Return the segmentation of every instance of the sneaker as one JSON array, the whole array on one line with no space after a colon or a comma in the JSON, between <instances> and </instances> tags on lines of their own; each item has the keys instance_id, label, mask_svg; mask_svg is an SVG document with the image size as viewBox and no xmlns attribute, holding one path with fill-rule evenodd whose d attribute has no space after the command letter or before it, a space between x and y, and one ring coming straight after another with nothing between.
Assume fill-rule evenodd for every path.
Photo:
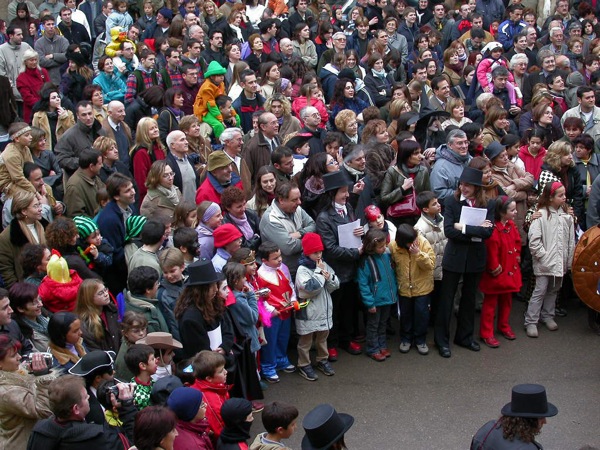
<instances>
[{"instance_id":1,"label":"sneaker","mask_svg":"<svg viewBox=\"0 0 600 450\"><path fill-rule=\"evenodd\" d=\"M429 353L429 349L427 345L428 344L422 343L424 344L417 344L416 346L417 350L420 355L426 355Z\"/></svg>"},{"instance_id":2,"label":"sneaker","mask_svg":"<svg viewBox=\"0 0 600 450\"><path fill-rule=\"evenodd\" d=\"M338 352L336 348L329 348L328 351L329 356L328 357L329 362L336 362L338 359Z\"/></svg>"},{"instance_id":3,"label":"sneaker","mask_svg":"<svg viewBox=\"0 0 600 450\"><path fill-rule=\"evenodd\" d=\"M552 319L549 319L543 322L549 331L556 331L558 328L558 326L556 322Z\"/></svg>"},{"instance_id":4,"label":"sneaker","mask_svg":"<svg viewBox=\"0 0 600 450\"><path fill-rule=\"evenodd\" d=\"M538 330L536 325L534 324L530 324L526 325L526 333L528 337L533 338L537 338L538 336Z\"/></svg>"},{"instance_id":5,"label":"sneaker","mask_svg":"<svg viewBox=\"0 0 600 450\"><path fill-rule=\"evenodd\" d=\"M401 342L400 346L399 347L399 351L402 353L407 353L410 351L411 347L411 343L407 342Z\"/></svg>"},{"instance_id":6,"label":"sneaker","mask_svg":"<svg viewBox=\"0 0 600 450\"><path fill-rule=\"evenodd\" d=\"M376 352L378 353L368 354L368 355L370 358L378 362L382 362L386 360L386 357L382 354L380 352Z\"/></svg>"},{"instance_id":7,"label":"sneaker","mask_svg":"<svg viewBox=\"0 0 600 450\"><path fill-rule=\"evenodd\" d=\"M299 375L309 381L314 381L318 380L318 376L315 372L312 366L310 364L302 367L298 367L298 371Z\"/></svg>"},{"instance_id":8,"label":"sneaker","mask_svg":"<svg viewBox=\"0 0 600 450\"><path fill-rule=\"evenodd\" d=\"M317 369L327 376L331 376L335 375L335 372L327 360L322 360L324 361L319 361L317 364Z\"/></svg>"},{"instance_id":9,"label":"sneaker","mask_svg":"<svg viewBox=\"0 0 600 450\"><path fill-rule=\"evenodd\" d=\"M264 408L264 403L257 401L252 401L252 413L256 413L261 412Z\"/></svg>"},{"instance_id":10,"label":"sneaker","mask_svg":"<svg viewBox=\"0 0 600 450\"><path fill-rule=\"evenodd\" d=\"M288 365L282 369L285 373L294 373L296 371L296 367L292 364L290 364Z\"/></svg>"},{"instance_id":11,"label":"sneaker","mask_svg":"<svg viewBox=\"0 0 600 450\"><path fill-rule=\"evenodd\" d=\"M380 353L384 355L386 358L390 358L392 355L388 348L382 348L381 350L380 348Z\"/></svg>"},{"instance_id":12,"label":"sneaker","mask_svg":"<svg viewBox=\"0 0 600 450\"><path fill-rule=\"evenodd\" d=\"M264 375L263 373L262 379L272 384L274 384L280 382L280 379L278 375L277 374L269 375Z\"/></svg>"}]
</instances>

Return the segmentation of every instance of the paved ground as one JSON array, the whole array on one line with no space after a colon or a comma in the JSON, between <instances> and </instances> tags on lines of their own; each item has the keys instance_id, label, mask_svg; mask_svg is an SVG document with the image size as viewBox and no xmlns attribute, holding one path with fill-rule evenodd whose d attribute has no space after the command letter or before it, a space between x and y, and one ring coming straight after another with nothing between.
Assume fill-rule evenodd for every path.
<instances>
[{"instance_id":1,"label":"paved ground","mask_svg":"<svg viewBox=\"0 0 600 450\"><path fill-rule=\"evenodd\" d=\"M297 374L281 374L281 383L268 387L265 402L277 399L294 403L300 411L298 431L288 442L291 448L298 450L303 433L301 421L305 413L318 403L331 402L338 411L354 415L355 423L345 438L349 450L365 449L380 450L408 449L415 450L449 450L468 449L472 435L486 421L497 418L503 405L510 401L510 390L514 384L530 382L546 385L549 398L559 409L559 414L549 420L538 439L546 449L575 450L586 444L600 446L600 384L600 337L592 334L587 327L587 313L582 307L571 306L567 317L557 319L560 329L554 333L540 327L540 337L536 339L527 338L522 327L523 303L514 302L511 321L518 339L509 343L500 336L501 348L491 349L483 346L479 354L457 347L452 347L453 357L447 360L440 357L433 346L431 332L428 341L432 352L427 356L420 356L414 349L408 354L398 353L399 337L392 338L393 356L382 364L365 358L342 353L334 366L337 374L327 378L319 372L320 378L315 382L306 381ZM253 435L264 429L258 419L252 429Z\"/></svg>"}]
</instances>

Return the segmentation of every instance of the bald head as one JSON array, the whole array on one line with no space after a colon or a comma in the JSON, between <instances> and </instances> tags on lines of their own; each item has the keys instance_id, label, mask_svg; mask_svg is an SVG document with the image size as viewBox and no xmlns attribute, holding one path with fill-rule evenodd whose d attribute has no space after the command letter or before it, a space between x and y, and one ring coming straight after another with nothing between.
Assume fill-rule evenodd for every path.
<instances>
[{"instance_id":1,"label":"bald head","mask_svg":"<svg viewBox=\"0 0 600 450\"><path fill-rule=\"evenodd\" d=\"M125 107L123 103L119 101L111 101L108 105L107 111L110 118L115 124L119 124L124 121L125 115Z\"/></svg>"},{"instance_id":2,"label":"bald head","mask_svg":"<svg viewBox=\"0 0 600 450\"><path fill-rule=\"evenodd\" d=\"M188 149L188 143L186 135L181 130L176 130L169 133L166 139L166 142L169 149L175 156L181 158L187 153Z\"/></svg>"}]
</instances>

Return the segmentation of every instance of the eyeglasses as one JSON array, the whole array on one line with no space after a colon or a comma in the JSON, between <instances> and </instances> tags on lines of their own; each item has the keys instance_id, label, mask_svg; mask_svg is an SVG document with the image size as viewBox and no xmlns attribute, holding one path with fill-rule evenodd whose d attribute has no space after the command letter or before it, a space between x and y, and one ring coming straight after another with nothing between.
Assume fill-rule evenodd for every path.
<instances>
[{"instance_id":1,"label":"eyeglasses","mask_svg":"<svg viewBox=\"0 0 600 450\"><path fill-rule=\"evenodd\" d=\"M339 164L337 160L334 159L330 161L326 164L328 165L326 166L337 165Z\"/></svg>"},{"instance_id":2,"label":"eyeglasses","mask_svg":"<svg viewBox=\"0 0 600 450\"><path fill-rule=\"evenodd\" d=\"M164 173L163 173L162 177L165 178L171 178L175 176L174 172L166 172Z\"/></svg>"}]
</instances>

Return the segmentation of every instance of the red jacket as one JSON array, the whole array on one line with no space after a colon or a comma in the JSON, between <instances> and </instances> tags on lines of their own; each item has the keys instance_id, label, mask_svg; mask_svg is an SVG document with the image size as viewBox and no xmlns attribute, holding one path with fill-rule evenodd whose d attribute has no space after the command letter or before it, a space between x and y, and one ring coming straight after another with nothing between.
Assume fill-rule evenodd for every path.
<instances>
[{"instance_id":1,"label":"red jacket","mask_svg":"<svg viewBox=\"0 0 600 450\"><path fill-rule=\"evenodd\" d=\"M197 190L196 195L196 204L199 204L203 201L210 201L220 205L221 192L225 189L221 187L215 187L218 182L209 172L207 177ZM235 172L232 172L231 184L243 191L244 189L241 179Z\"/></svg>"},{"instance_id":2,"label":"red jacket","mask_svg":"<svg viewBox=\"0 0 600 450\"><path fill-rule=\"evenodd\" d=\"M221 409L224 402L230 398L229 392L230 386L223 384L219 384L211 383L205 380L200 380L196 379L195 383L191 387L202 392L204 400L207 404L206 416L210 429L214 434L210 437L214 445L224 427L224 423L221 416Z\"/></svg>"},{"instance_id":3,"label":"red jacket","mask_svg":"<svg viewBox=\"0 0 600 450\"><path fill-rule=\"evenodd\" d=\"M50 82L50 76L45 68L36 68L34 69L27 69L17 77L17 88L23 99L23 118L25 122L30 123L31 121L31 110L34 104L41 99L40 91L44 83Z\"/></svg>"},{"instance_id":4,"label":"red jacket","mask_svg":"<svg viewBox=\"0 0 600 450\"><path fill-rule=\"evenodd\" d=\"M189 449L200 450L213 450L213 445L209 437L210 429L207 418L195 423L178 420L176 426L179 435L174 439L173 450L185 450Z\"/></svg>"},{"instance_id":5,"label":"red jacket","mask_svg":"<svg viewBox=\"0 0 600 450\"><path fill-rule=\"evenodd\" d=\"M485 294L496 294L518 292L522 284L520 266L520 261L521 241L519 232L514 222L509 220L504 226L500 221L496 222L492 236L485 241L487 252L487 257L486 268L482 276L480 283L480 290ZM494 278L490 272L495 270L499 266L503 267L501 273Z\"/></svg>"},{"instance_id":6,"label":"red jacket","mask_svg":"<svg viewBox=\"0 0 600 450\"><path fill-rule=\"evenodd\" d=\"M525 145L520 148L519 155L525 166L525 170L529 173L531 173L536 181L538 180L541 172L541 167L543 163L544 156L546 155L547 151L544 147L541 147L537 155L533 156L528 150L528 145Z\"/></svg>"},{"instance_id":7,"label":"red jacket","mask_svg":"<svg viewBox=\"0 0 600 450\"><path fill-rule=\"evenodd\" d=\"M71 312L75 309L77 298L77 294L80 286L83 281L74 269L70 269L69 273L71 281L67 283L60 283L47 276L43 279L38 289L38 293L46 309L53 313L61 311L67 311Z\"/></svg>"},{"instance_id":8,"label":"red jacket","mask_svg":"<svg viewBox=\"0 0 600 450\"><path fill-rule=\"evenodd\" d=\"M145 184L146 179L151 166L154 161L163 160L166 158L164 150L156 143L153 148L153 156L152 159L146 148L141 147L138 149L134 150L132 160L133 174L139 194L140 206L147 192L147 188Z\"/></svg>"}]
</instances>

